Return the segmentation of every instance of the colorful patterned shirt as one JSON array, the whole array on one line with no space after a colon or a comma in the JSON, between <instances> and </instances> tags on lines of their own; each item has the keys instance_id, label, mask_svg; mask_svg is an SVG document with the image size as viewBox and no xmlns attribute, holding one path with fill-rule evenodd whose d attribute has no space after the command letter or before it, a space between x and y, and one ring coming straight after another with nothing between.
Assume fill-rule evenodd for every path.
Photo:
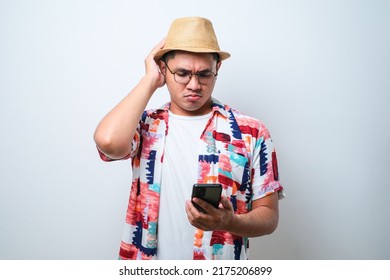
<instances>
[{"instance_id":1,"label":"colorful patterned shirt","mask_svg":"<svg viewBox=\"0 0 390 280\"><path fill-rule=\"evenodd\" d=\"M198 183L220 183L223 187L223 194L232 202L235 214L244 214L251 211L253 201L278 191L279 198L284 197L283 188L280 183L279 179L276 155L270 135L267 129L262 123L235 110L213 99L212 108L212 114L199 140L200 152L198 160ZM157 234L160 190L165 138L169 132L169 123L168 112L170 105L169 103L156 110L146 110L143 114L133 139L131 152L127 158L131 158L132 166L132 182L124 232L120 248L119 259L156 259L158 246L157 241ZM223 231L204 231L194 228L194 240L193 259L248 259L248 251L249 245L248 238L239 236ZM106 161L112 160L100 152L101 158Z\"/></svg>"}]
</instances>

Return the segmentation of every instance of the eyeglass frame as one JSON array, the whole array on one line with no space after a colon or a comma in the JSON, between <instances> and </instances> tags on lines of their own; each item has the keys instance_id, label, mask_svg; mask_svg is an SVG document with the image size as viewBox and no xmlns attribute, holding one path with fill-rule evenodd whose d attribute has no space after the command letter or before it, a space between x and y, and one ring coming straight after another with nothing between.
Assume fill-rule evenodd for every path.
<instances>
[{"instance_id":1,"label":"eyeglass frame","mask_svg":"<svg viewBox=\"0 0 390 280\"><path fill-rule=\"evenodd\" d=\"M199 84L206 85L211 85L215 80L218 75L218 71L217 74L210 70L207 70L203 71L214 75L213 79L209 84L207 83L202 83L200 80L200 76L198 75L201 75L202 71L200 72L193 73L190 71L183 69L182 68L182 71L186 71L189 73L187 74L189 78L187 82L183 83L176 80L176 73L181 70L177 70L174 72L170 69L166 61L164 59L163 61L169 71L174 77L175 82L179 83L180 84L187 84L191 81L193 76L197 76L198 82Z\"/></svg>"}]
</instances>

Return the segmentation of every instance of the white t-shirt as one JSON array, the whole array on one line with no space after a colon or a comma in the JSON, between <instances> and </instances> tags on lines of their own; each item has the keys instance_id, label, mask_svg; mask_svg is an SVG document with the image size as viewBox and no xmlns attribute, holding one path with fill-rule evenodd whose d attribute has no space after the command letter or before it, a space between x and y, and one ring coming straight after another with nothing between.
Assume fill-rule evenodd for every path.
<instances>
[{"instance_id":1,"label":"white t-shirt","mask_svg":"<svg viewBox=\"0 0 390 280\"><path fill-rule=\"evenodd\" d=\"M193 259L194 227L189 223L185 209L185 201L191 199L192 185L197 183L198 171L198 141L211 115L211 111L208 115L191 117L185 116L180 116L169 112L169 127L165 145L160 198L160 204L157 233L158 237L157 242L157 255L158 259Z\"/></svg>"}]
</instances>

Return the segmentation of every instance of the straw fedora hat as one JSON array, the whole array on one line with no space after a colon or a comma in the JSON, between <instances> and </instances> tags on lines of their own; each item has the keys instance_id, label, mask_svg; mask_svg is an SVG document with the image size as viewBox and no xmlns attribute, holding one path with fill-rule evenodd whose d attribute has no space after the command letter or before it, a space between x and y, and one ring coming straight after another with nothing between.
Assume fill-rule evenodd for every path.
<instances>
[{"instance_id":1,"label":"straw fedora hat","mask_svg":"<svg viewBox=\"0 0 390 280\"><path fill-rule=\"evenodd\" d=\"M218 53L221 61L222 60L229 58L231 54L220 50L216 35L210 20L200 17L186 17L182 18L179 18L173 21L167 34L165 46L155 54L154 58L157 62L166 53L175 50L179 50L198 53Z\"/></svg>"}]
</instances>

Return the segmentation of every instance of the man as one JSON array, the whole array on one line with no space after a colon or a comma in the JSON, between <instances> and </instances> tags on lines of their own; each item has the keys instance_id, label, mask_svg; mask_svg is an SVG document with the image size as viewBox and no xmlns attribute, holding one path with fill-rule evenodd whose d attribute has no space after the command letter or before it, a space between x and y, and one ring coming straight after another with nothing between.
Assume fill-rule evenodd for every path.
<instances>
[{"instance_id":1,"label":"man","mask_svg":"<svg viewBox=\"0 0 390 280\"><path fill-rule=\"evenodd\" d=\"M145 60L146 74L129 94L110 112L99 123L94 136L101 158L107 161L131 158L133 177L124 233L120 251L120 259L248 259L248 238L272 233L278 225L278 201L283 195L283 189L279 182L275 152L268 131L262 123L234 110L211 97L222 61L231 55L220 50L212 24L209 20L197 17L176 19L171 25L167 37L154 47ZM221 201L217 209L201 199L191 199L191 192L193 183L220 183L223 187ZM165 84L170 92L170 102L157 110L144 110L155 91ZM206 211L199 212L192 202L197 204Z\"/></svg>"}]
</instances>

